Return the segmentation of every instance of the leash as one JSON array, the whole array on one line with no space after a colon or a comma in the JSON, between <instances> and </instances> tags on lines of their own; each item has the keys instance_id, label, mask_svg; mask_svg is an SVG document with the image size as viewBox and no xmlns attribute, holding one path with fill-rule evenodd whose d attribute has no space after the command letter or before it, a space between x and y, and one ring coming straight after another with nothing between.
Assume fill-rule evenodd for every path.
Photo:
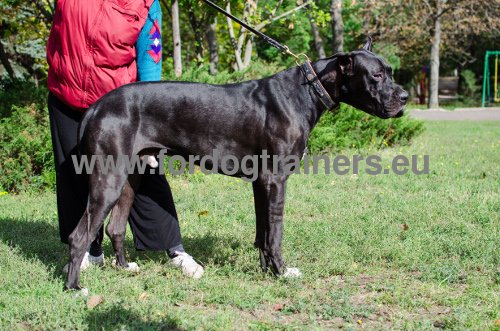
<instances>
[{"instance_id":1,"label":"leash","mask_svg":"<svg viewBox=\"0 0 500 331\"><path fill-rule=\"evenodd\" d=\"M337 106L321 83L311 64L309 57L303 53L297 54L297 55L290 51L289 47L280 43L274 39L259 31L244 22L209 0L202 0L207 4L253 33L261 38L269 44L277 49L282 53L293 57L297 66L299 66L307 81L311 85L323 104L327 110L331 110ZM304 63L300 65L300 57L304 57L305 59Z\"/></svg>"}]
</instances>

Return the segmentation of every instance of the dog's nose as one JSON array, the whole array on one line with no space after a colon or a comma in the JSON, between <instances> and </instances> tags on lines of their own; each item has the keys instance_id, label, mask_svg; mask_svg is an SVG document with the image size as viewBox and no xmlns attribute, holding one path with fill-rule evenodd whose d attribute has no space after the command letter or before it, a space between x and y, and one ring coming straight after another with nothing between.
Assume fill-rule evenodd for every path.
<instances>
[{"instance_id":1,"label":"dog's nose","mask_svg":"<svg viewBox=\"0 0 500 331\"><path fill-rule=\"evenodd\" d=\"M405 105L408 100L409 98L409 94L408 92L403 90L400 95L400 99Z\"/></svg>"}]
</instances>

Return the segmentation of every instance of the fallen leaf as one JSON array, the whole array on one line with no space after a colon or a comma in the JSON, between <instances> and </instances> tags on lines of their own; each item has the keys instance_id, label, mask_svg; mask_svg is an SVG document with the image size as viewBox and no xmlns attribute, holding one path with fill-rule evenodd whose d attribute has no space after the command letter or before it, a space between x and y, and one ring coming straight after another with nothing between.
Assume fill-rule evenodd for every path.
<instances>
[{"instance_id":1,"label":"fallen leaf","mask_svg":"<svg viewBox=\"0 0 500 331\"><path fill-rule=\"evenodd\" d=\"M208 210L206 210L198 212L198 217L207 216L208 216L209 213Z\"/></svg>"},{"instance_id":2,"label":"fallen leaf","mask_svg":"<svg viewBox=\"0 0 500 331\"><path fill-rule=\"evenodd\" d=\"M283 310L283 304L278 303L274 305L273 308L274 311L279 311Z\"/></svg>"},{"instance_id":3,"label":"fallen leaf","mask_svg":"<svg viewBox=\"0 0 500 331\"><path fill-rule=\"evenodd\" d=\"M446 324L442 321L435 321L433 324L434 327L444 329L446 326Z\"/></svg>"},{"instance_id":4,"label":"fallen leaf","mask_svg":"<svg viewBox=\"0 0 500 331\"><path fill-rule=\"evenodd\" d=\"M496 319L498 320L495 320L494 325L497 326L495 327L500 326L500 319Z\"/></svg>"},{"instance_id":5,"label":"fallen leaf","mask_svg":"<svg viewBox=\"0 0 500 331\"><path fill-rule=\"evenodd\" d=\"M140 301L144 301L148 298L148 294L145 292L144 292L140 294L138 298Z\"/></svg>"},{"instance_id":6,"label":"fallen leaf","mask_svg":"<svg viewBox=\"0 0 500 331\"><path fill-rule=\"evenodd\" d=\"M99 295L93 295L88 299L87 304L88 309L92 309L103 302L103 297Z\"/></svg>"}]
</instances>

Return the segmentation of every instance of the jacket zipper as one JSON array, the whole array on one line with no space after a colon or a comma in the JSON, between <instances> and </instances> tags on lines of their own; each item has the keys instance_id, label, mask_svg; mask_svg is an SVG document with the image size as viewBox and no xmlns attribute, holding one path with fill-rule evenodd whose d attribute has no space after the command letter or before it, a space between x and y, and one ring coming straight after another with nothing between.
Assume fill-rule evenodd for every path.
<instances>
[{"instance_id":1,"label":"jacket zipper","mask_svg":"<svg viewBox=\"0 0 500 331\"><path fill-rule=\"evenodd\" d=\"M133 14L123 11L121 8L116 6L112 6L113 9L117 11L123 15L131 17L136 21L139 21L139 16L137 14Z\"/></svg>"}]
</instances>

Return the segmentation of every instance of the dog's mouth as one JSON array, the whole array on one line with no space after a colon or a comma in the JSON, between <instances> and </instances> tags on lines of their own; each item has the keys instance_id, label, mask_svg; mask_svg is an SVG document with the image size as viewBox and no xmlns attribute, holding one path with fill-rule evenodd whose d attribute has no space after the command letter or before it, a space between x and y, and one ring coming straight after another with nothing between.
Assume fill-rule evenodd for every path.
<instances>
[{"instance_id":1,"label":"dog's mouth","mask_svg":"<svg viewBox=\"0 0 500 331\"><path fill-rule=\"evenodd\" d=\"M403 116L404 114L405 105L403 105L396 108L394 107L383 107L383 110L380 117L384 119L393 118L399 118Z\"/></svg>"},{"instance_id":2,"label":"dog's mouth","mask_svg":"<svg viewBox=\"0 0 500 331\"><path fill-rule=\"evenodd\" d=\"M393 117L398 118L402 117L404 114L404 112L405 106L402 106L395 114Z\"/></svg>"}]
</instances>

